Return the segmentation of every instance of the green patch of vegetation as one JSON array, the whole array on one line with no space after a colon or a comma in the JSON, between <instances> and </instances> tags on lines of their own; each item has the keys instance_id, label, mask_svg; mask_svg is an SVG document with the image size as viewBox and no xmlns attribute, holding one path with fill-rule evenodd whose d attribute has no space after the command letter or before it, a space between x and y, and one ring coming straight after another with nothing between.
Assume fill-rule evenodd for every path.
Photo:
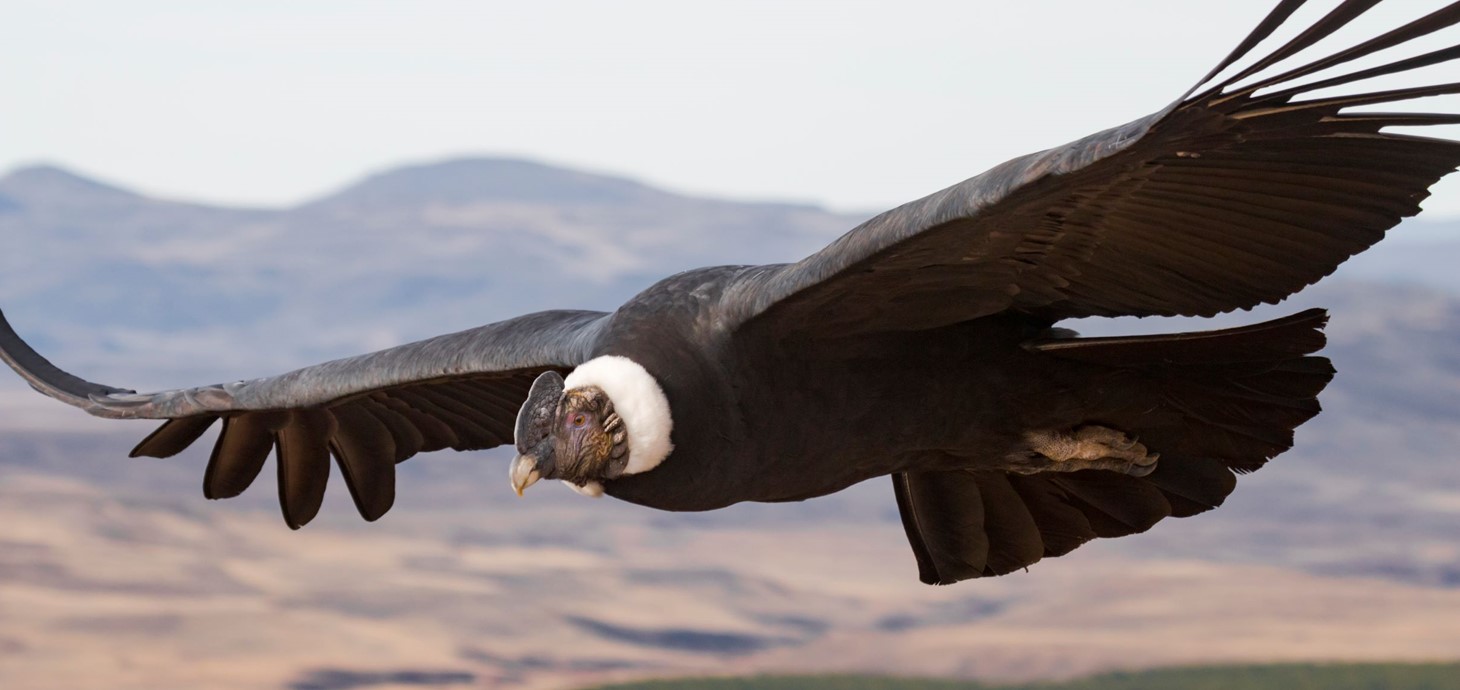
<instances>
[{"instance_id":1,"label":"green patch of vegetation","mask_svg":"<svg viewBox=\"0 0 1460 690\"><path fill-rule=\"evenodd\" d=\"M912 679L854 676L755 676L738 678L716 678L660 680L605 686L594 690L984 690L992 686L969 682L926 679Z\"/></svg>"},{"instance_id":2,"label":"green patch of vegetation","mask_svg":"<svg viewBox=\"0 0 1460 690\"><path fill-rule=\"evenodd\" d=\"M965 681L851 676L769 676L662 680L606 686L596 690L1460 690L1460 663L1448 664L1303 664L1185 668L1109 674L1069 682L1014 685L993 685Z\"/></svg>"},{"instance_id":3,"label":"green patch of vegetation","mask_svg":"<svg viewBox=\"0 0 1460 690\"><path fill-rule=\"evenodd\" d=\"M1187 668L1104 675L1063 684L1028 686L1019 690L1379 690L1460 690L1460 664L1334 664L1330 665L1281 665Z\"/></svg>"}]
</instances>

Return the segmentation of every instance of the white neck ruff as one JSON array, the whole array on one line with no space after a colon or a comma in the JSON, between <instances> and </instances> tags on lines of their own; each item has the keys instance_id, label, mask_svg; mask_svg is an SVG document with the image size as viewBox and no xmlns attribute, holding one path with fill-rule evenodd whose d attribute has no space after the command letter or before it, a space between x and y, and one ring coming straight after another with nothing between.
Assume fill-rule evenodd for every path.
<instances>
[{"instance_id":1,"label":"white neck ruff","mask_svg":"<svg viewBox=\"0 0 1460 690\"><path fill-rule=\"evenodd\" d=\"M564 380L565 390L592 386L601 389L612 402L614 410L626 425L630 457L623 474L635 474L648 471L659 465L672 451L671 433L673 424L668 401L656 380L639 364L626 357L609 355L595 358L578 366Z\"/></svg>"}]
</instances>

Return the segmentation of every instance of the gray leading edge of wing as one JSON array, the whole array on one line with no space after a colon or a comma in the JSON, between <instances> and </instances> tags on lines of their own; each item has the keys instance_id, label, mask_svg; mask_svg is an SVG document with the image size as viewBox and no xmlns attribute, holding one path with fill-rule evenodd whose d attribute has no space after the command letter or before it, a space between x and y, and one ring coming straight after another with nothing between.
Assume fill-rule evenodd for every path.
<instances>
[{"instance_id":1,"label":"gray leading edge of wing","mask_svg":"<svg viewBox=\"0 0 1460 690\"><path fill-rule=\"evenodd\" d=\"M143 393L87 381L55 367L23 341L0 312L0 357L39 392L100 417L124 419L169 419L201 414L290 409L322 405L376 390L475 375L552 368L571 368L588 357L607 315L601 312L564 310L541 312L358 356L331 361L271 377L189 388Z\"/></svg>"}]
</instances>

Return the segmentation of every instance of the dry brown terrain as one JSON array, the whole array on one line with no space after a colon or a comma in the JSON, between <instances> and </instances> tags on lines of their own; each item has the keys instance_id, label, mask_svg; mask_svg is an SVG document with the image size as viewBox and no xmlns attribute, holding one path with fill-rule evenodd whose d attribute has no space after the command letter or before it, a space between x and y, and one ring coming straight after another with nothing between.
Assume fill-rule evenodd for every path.
<instances>
[{"instance_id":1,"label":"dry brown terrain","mask_svg":"<svg viewBox=\"0 0 1460 690\"><path fill-rule=\"evenodd\" d=\"M420 514L367 527L348 523L344 505L326 506L343 518L293 533L263 509L133 499L85 482L28 472L10 472L0 491L0 688L290 688L487 687L566 688L611 678L759 670L862 671L1004 679L1069 676L1104 669L1225 661L1460 659L1460 591L1358 577L1325 577L1283 568L1229 563L1117 557L1098 545L1015 576L937 589L919 585L897 525L864 516L774 524L715 525L573 496L507 503L505 491L492 492L496 506Z\"/></svg>"}]
</instances>

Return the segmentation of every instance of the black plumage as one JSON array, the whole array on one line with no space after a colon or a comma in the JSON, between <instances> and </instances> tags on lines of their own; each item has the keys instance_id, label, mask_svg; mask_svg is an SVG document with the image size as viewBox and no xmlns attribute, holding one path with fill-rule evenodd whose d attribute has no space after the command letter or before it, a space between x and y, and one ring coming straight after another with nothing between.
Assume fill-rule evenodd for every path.
<instances>
[{"instance_id":1,"label":"black plumage","mask_svg":"<svg viewBox=\"0 0 1460 690\"><path fill-rule=\"evenodd\" d=\"M0 319L0 355L40 391L103 417L168 419L132 453L163 457L178 453L223 419L203 484L210 499L238 495L277 454L281 507L291 528L317 514L333 454L362 517L377 520L394 502L394 464L424 451L517 445L512 481L518 489L552 473L564 422L562 376L604 357L625 357L647 373L672 413L672 449L661 464L630 472L637 449L579 486L666 510L709 510L742 501L790 501L826 494L888 474L924 582L943 583L1010 572L1092 540L1142 532L1165 517L1194 515L1222 504L1236 479L1293 446L1293 429L1319 412L1317 397L1334 373L1321 350L1324 313L1312 311L1256 326L1206 333L1083 339L1050 329L1062 319L1089 316L1208 315L1275 302L1318 280L1416 212L1430 185L1460 165L1460 142L1389 132L1385 128L1460 124L1460 114L1350 110L1460 92L1460 83L1365 91L1362 81L1460 58L1457 46L1303 83L1306 78L1460 23L1458 2L1359 45L1283 70L1277 69L1378 3L1347 0L1276 50L1218 82L1304 3L1284 0L1235 51L1185 96L1148 117L1006 163L952 187L881 214L796 264L710 267L666 278L612 312L545 312L265 379L143 395L71 377L39 356ZM609 399L625 417L606 421L621 441L633 405ZM552 385L528 401L538 377ZM1339 86L1352 90L1342 95L1308 95Z\"/></svg>"}]
</instances>

